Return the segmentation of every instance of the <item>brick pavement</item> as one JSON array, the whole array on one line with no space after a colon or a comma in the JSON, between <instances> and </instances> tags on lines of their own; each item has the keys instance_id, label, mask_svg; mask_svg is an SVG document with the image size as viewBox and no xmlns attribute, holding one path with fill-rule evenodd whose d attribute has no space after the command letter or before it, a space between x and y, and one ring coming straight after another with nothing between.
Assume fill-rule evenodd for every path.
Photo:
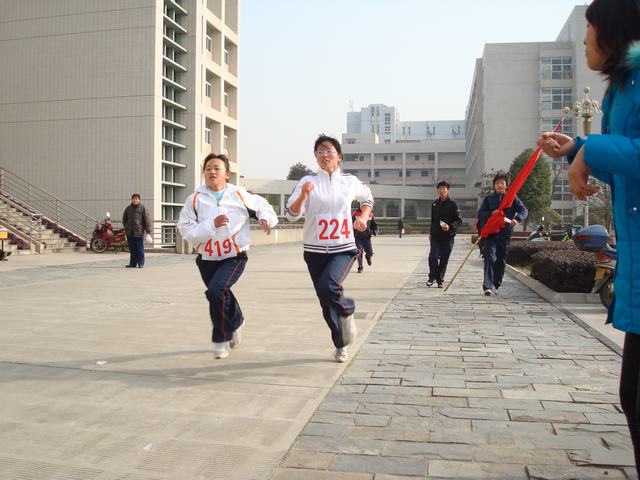
<instances>
[{"instance_id":1,"label":"brick pavement","mask_svg":"<svg viewBox=\"0 0 640 480\"><path fill-rule=\"evenodd\" d=\"M426 259L420 263L367 338L360 351L316 411L273 476L273 480L369 480L493 478L500 479L636 479L630 440L617 397L620 357L558 309L507 276L499 296L486 297L481 294L481 261L475 254L447 294L435 288L426 288ZM450 263L450 277L469 247L459 240Z\"/></svg>"}]
</instances>

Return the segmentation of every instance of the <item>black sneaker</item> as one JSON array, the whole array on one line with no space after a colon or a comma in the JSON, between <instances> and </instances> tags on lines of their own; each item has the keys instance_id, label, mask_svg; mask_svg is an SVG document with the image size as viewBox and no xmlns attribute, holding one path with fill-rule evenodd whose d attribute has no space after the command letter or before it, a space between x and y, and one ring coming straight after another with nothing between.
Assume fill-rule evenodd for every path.
<instances>
[{"instance_id":1,"label":"black sneaker","mask_svg":"<svg viewBox=\"0 0 640 480\"><path fill-rule=\"evenodd\" d=\"M365 258L368 265L371 266L372 264L371 256L366 255Z\"/></svg>"},{"instance_id":2,"label":"black sneaker","mask_svg":"<svg viewBox=\"0 0 640 480\"><path fill-rule=\"evenodd\" d=\"M357 273L362 273L363 269L364 268L358 268L357 271Z\"/></svg>"},{"instance_id":3,"label":"black sneaker","mask_svg":"<svg viewBox=\"0 0 640 480\"><path fill-rule=\"evenodd\" d=\"M434 281L432 280L428 280L426 283L427 286L431 287L434 283Z\"/></svg>"},{"instance_id":4,"label":"black sneaker","mask_svg":"<svg viewBox=\"0 0 640 480\"><path fill-rule=\"evenodd\" d=\"M443 284L442 283L438 283L437 286L437 288L443 288Z\"/></svg>"}]
</instances>

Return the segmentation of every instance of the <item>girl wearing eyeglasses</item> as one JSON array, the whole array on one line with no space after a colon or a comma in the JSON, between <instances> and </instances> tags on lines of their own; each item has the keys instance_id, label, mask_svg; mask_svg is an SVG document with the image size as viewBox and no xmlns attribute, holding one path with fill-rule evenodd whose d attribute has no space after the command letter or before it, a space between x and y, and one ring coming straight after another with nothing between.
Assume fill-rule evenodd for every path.
<instances>
[{"instance_id":1,"label":"girl wearing eyeglasses","mask_svg":"<svg viewBox=\"0 0 640 480\"><path fill-rule=\"evenodd\" d=\"M330 329L335 350L333 356L336 361L342 363L348 360L347 346L355 341L357 330L353 315L356 306L354 300L344 296L342 284L358 254L354 237L354 230L365 231L368 225L360 219L369 217L373 207L373 199L370 189L355 176L343 173L340 168L342 157L341 146L337 139L322 134L314 143L314 152L319 168L316 173L303 177L296 186L287 203L286 215L289 220L295 221L304 216L303 244L304 258L323 312L323 316ZM361 216L352 223L351 206L354 199L360 202Z\"/></svg>"},{"instance_id":2,"label":"girl wearing eyeglasses","mask_svg":"<svg viewBox=\"0 0 640 480\"><path fill-rule=\"evenodd\" d=\"M271 205L263 198L248 192L243 188L227 183L230 175L229 159L223 155L208 154L204 161L203 169L206 185L198 187L187 199L181 212L177 227L184 239L196 248L198 254L196 262L206 289L205 294L209 303L211 321L213 325L212 340L214 344L214 355L218 360L227 357L231 349L239 347L241 339L241 330L244 320L241 309L231 289L243 273L248 258L246 253L249 249L250 217L257 218L266 235L279 222Z\"/></svg>"}]
</instances>

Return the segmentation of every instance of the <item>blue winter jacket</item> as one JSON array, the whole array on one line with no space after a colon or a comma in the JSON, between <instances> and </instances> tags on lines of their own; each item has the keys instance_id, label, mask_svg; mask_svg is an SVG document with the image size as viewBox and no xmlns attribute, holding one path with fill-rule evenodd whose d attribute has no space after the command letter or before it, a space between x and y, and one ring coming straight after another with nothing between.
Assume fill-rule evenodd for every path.
<instances>
[{"instance_id":1,"label":"blue winter jacket","mask_svg":"<svg viewBox=\"0 0 640 480\"><path fill-rule=\"evenodd\" d=\"M618 255L618 259L614 283L614 299L607 314L616 329L640 335L640 42L636 42L628 51L627 61L632 70L624 84L614 83L610 86L603 100L602 134L591 134L587 138L577 137L576 146L569 158L570 163L580 147L584 146L584 161L591 169L591 175L610 185L611 189Z\"/></svg>"},{"instance_id":2,"label":"blue winter jacket","mask_svg":"<svg viewBox=\"0 0 640 480\"><path fill-rule=\"evenodd\" d=\"M477 226L479 233L492 214L492 212L498 208L504 196L494 193L484 198L477 215L478 221ZM521 200L516 196L511 206L504 210L505 217L521 222L528 216L528 210ZM503 238L510 237L512 233L512 226L508 224L498 232L489 236L489 238Z\"/></svg>"}]
</instances>

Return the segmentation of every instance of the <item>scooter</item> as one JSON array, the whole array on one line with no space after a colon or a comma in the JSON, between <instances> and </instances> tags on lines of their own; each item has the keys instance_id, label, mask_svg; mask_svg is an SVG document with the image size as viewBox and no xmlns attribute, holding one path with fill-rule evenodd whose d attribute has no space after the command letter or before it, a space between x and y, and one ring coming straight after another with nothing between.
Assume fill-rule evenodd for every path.
<instances>
[{"instance_id":1,"label":"scooter","mask_svg":"<svg viewBox=\"0 0 640 480\"><path fill-rule=\"evenodd\" d=\"M594 283L591 293L597 293L603 305L608 308L612 302L614 291L614 276L617 260L617 250L614 245L608 243L609 234L606 228L601 225L591 225L577 231L573 236L573 240L579 250L595 252L596 258L598 262L595 268Z\"/></svg>"},{"instance_id":2,"label":"scooter","mask_svg":"<svg viewBox=\"0 0 640 480\"><path fill-rule=\"evenodd\" d=\"M548 235L544 230L544 226L541 222L536 228L536 230L531 233L527 240L531 241L535 241L539 242L544 241L549 241L549 239Z\"/></svg>"},{"instance_id":3,"label":"scooter","mask_svg":"<svg viewBox=\"0 0 640 480\"><path fill-rule=\"evenodd\" d=\"M95 226L90 244L90 249L97 253L103 253L108 249L112 249L116 252L119 250L127 252L128 250L128 244L124 229L118 229L114 230L110 220L110 213L106 212L105 220Z\"/></svg>"}]
</instances>

